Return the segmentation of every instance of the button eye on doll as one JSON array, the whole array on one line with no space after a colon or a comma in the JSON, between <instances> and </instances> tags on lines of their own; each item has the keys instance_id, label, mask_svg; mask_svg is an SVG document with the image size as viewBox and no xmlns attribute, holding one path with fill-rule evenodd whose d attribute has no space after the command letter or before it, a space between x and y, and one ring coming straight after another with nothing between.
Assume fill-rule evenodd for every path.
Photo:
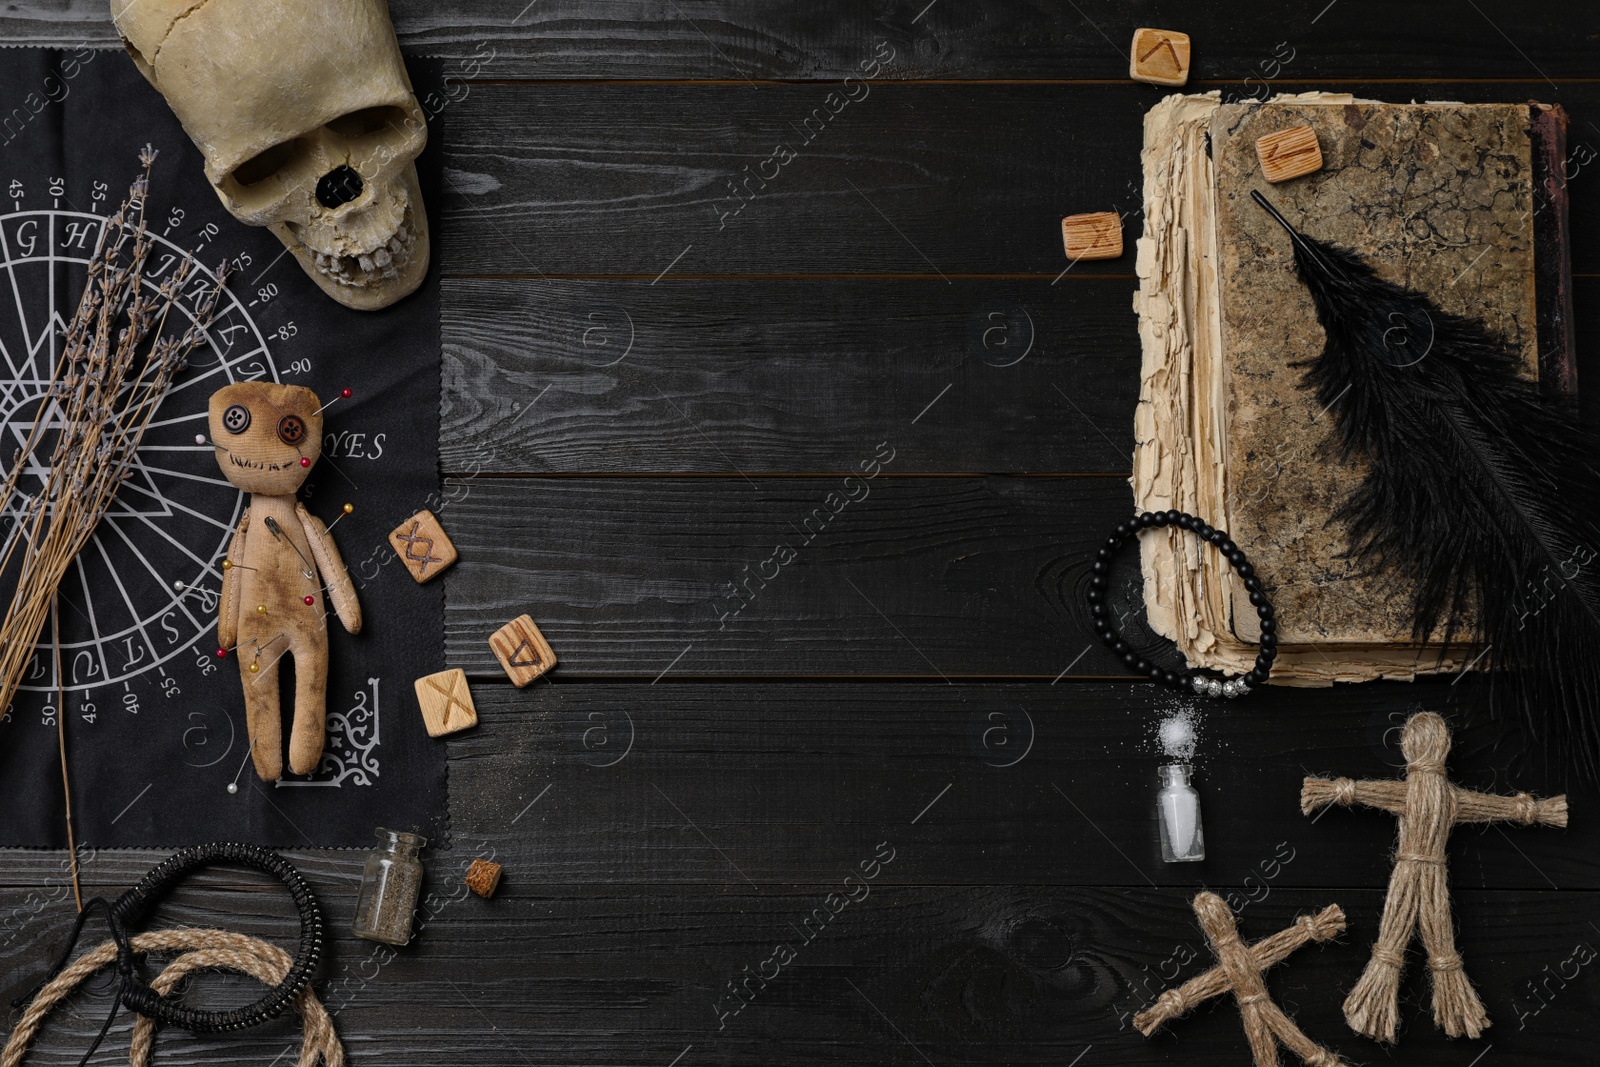
<instances>
[{"instance_id":1,"label":"button eye on doll","mask_svg":"<svg viewBox=\"0 0 1600 1067\"><path fill-rule=\"evenodd\" d=\"M222 579L217 632L221 650L236 649L241 672L253 764L262 781L275 781L283 772L282 725L278 682L280 661L292 656L295 678L294 710L288 750L290 772L309 775L319 763L324 745L328 644L324 590L333 611L349 633L359 633L363 621L355 589L328 529L295 498L320 453L322 421L317 396L307 388L263 382L244 382L226 386L212 395L209 406L211 437L219 467L230 483L251 496L230 545Z\"/></svg>"}]
</instances>

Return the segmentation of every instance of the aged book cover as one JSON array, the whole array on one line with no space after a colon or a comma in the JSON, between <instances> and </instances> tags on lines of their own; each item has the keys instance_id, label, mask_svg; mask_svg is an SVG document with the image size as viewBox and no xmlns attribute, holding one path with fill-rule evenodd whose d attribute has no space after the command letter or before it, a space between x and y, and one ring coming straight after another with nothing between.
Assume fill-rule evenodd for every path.
<instances>
[{"instance_id":1,"label":"aged book cover","mask_svg":"<svg viewBox=\"0 0 1600 1067\"><path fill-rule=\"evenodd\" d=\"M1337 459L1326 441L1332 421L1300 387L1296 363L1316 356L1324 342L1309 298L1293 273L1292 256L1281 231L1248 195L1258 187L1306 232L1361 252L1385 277L1427 293L1448 312L1481 317L1524 352L1529 372L1569 389L1563 200L1547 171L1562 158L1560 113L1535 104L1387 104L1321 93L1227 106L1209 95L1169 98L1152 111L1146 125L1146 231L1140 242L1138 307L1145 354L1133 485L1140 508L1176 507L1206 516L1246 546L1278 609L1281 654L1274 679L1311 684L1455 669L1461 659L1414 647L1406 612L1407 591L1385 577L1359 574L1342 556L1344 530L1329 518L1361 472ZM1197 545L1146 537L1146 599L1152 625L1178 642L1192 663L1239 671L1254 658L1255 616L1228 568L1201 565ZM1254 142L1263 134L1307 124L1317 132L1325 164L1316 174L1274 186L1262 178ZM1425 359L1428 336L1395 337Z\"/></svg>"}]
</instances>

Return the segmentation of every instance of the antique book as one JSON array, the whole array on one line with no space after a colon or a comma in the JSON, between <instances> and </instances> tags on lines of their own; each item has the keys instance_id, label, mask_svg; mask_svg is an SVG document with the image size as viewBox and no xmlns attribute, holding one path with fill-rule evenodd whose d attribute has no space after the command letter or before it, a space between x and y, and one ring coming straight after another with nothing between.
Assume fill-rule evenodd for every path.
<instances>
[{"instance_id":1,"label":"antique book","mask_svg":"<svg viewBox=\"0 0 1600 1067\"><path fill-rule=\"evenodd\" d=\"M1258 188L1301 230L1360 252L1388 279L1424 292L1446 311L1481 318L1525 354L1528 373L1556 392L1571 394L1570 279L1565 243L1564 114L1541 104L1384 103L1322 92L1225 105L1216 92L1167 97L1147 114L1144 139L1145 229L1138 243L1136 296L1143 353L1133 484L1138 510L1188 510L1227 530L1248 553L1277 610L1280 648L1273 681L1312 685L1459 670L1475 650L1421 645L1412 638L1407 588L1387 576L1362 573L1343 556L1346 533L1331 514L1359 478L1359 467L1339 460L1327 442L1331 422L1301 387L1299 363L1320 353L1324 338L1281 229L1249 197ZM1145 601L1151 627L1177 643L1191 664L1243 673L1255 657L1256 615L1230 568L1203 562L1199 542L1172 529L1142 539ZM1315 173L1273 186L1262 176L1255 140L1303 124L1315 129L1325 165ZM1427 336L1396 338L1425 358Z\"/></svg>"}]
</instances>

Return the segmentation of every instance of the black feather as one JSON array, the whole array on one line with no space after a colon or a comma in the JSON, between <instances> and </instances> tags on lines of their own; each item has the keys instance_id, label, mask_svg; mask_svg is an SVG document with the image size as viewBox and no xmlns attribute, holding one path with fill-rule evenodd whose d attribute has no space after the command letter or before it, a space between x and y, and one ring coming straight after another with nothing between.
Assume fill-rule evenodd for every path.
<instances>
[{"instance_id":1,"label":"black feather","mask_svg":"<svg viewBox=\"0 0 1600 1067\"><path fill-rule=\"evenodd\" d=\"M1446 647L1466 640L1483 652L1476 669L1493 669L1487 689L1494 708L1518 713L1528 725L1533 745L1594 781L1600 778L1600 470L1600 439L1580 425L1571 406L1543 395L1538 384L1522 375L1519 355L1480 321L1444 313L1424 295L1380 279L1357 254L1297 233L1259 192L1252 194L1290 234L1299 275L1313 299L1327 342L1321 355L1308 363L1304 381L1335 420L1334 442L1344 456L1364 459L1367 475L1335 515L1349 533L1349 556L1373 569L1386 569L1413 583L1414 637Z\"/></svg>"}]
</instances>

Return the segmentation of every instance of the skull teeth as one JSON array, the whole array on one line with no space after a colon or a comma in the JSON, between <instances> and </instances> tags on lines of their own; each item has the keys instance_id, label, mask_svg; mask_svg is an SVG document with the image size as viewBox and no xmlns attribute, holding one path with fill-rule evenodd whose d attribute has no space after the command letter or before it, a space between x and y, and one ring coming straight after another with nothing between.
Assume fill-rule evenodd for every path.
<instances>
[{"instance_id":1,"label":"skull teeth","mask_svg":"<svg viewBox=\"0 0 1600 1067\"><path fill-rule=\"evenodd\" d=\"M351 287L371 286L381 280L393 280L408 265L417 244L417 236L412 225L411 206L408 205L398 229L385 241L369 252L353 256L310 250L313 264L319 273L340 285Z\"/></svg>"}]
</instances>

